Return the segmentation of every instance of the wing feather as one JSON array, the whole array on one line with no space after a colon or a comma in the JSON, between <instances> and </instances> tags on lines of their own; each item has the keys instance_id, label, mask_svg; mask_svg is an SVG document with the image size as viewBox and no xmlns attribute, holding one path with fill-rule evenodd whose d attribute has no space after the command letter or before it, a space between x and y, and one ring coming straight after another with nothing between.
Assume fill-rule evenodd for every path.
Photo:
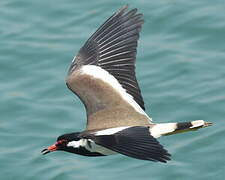
<instances>
[{"instance_id":1,"label":"wing feather","mask_svg":"<svg viewBox=\"0 0 225 180\"><path fill-rule=\"evenodd\" d=\"M87 137L85 138L90 138L94 140L95 142L96 143L104 147L119 153L135 158L144 160L157 161L164 162L164 163L170 160L170 154L163 147L154 137L150 135L148 127L145 127L137 126L135 127L131 127L120 131L110 135L98 135Z\"/></svg>"},{"instance_id":2,"label":"wing feather","mask_svg":"<svg viewBox=\"0 0 225 180\"><path fill-rule=\"evenodd\" d=\"M137 9L127 10L128 6L125 6L111 16L88 40L85 44L80 50L78 54L74 59L69 69L68 76L72 75L71 74L82 66L87 65L95 65L100 67L107 71L115 77L128 94L130 94L143 110L145 110L144 103L138 83L136 79L135 72L135 66L136 54L137 42L139 38L139 34L141 27L143 23L142 14L137 13ZM67 82L68 87L71 85Z\"/></svg>"}]
</instances>

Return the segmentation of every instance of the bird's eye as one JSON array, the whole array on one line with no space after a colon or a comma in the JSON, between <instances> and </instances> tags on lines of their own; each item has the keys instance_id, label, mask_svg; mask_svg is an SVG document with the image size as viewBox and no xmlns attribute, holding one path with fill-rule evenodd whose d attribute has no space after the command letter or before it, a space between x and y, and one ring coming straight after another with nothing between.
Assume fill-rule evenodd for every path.
<instances>
[{"instance_id":1,"label":"bird's eye","mask_svg":"<svg viewBox=\"0 0 225 180\"><path fill-rule=\"evenodd\" d=\"M62 139L62 140L57 141L56 145L66 145L67 144L67 140Z\"/></svg>"}]
</instances>

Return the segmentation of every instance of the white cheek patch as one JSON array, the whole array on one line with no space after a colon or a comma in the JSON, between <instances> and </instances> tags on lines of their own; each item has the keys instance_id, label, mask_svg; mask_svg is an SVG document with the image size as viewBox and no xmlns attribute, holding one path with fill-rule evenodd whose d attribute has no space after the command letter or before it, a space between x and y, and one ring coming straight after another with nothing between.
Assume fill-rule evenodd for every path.
<instances>
[{"instance_id":1,"label":"white cheek patch","mask_svg":"<svg viewBox=\"0 0 225 180\"><path fill-rule=\"evenodd\" d=\"M67 147L70 147L77 148L81 146L84 146L82 147L86 146L87 140L85 139L81 139L78 141L72 141L67 144Z\"/></svg>"}]
</instances>

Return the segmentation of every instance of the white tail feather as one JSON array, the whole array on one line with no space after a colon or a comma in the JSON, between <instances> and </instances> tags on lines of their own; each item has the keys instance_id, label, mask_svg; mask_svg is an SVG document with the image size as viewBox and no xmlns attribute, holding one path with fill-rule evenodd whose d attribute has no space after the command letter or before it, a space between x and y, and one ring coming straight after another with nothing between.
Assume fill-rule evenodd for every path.
<instances>
[{"instance_id":1,"label":"white tail feather","mask_svg":"<svg viewBox=\"0 0 225 180\"><path fill-rule=\"evenodd\" d=\"M207 127L212 125L212 123L208 122L203 121L205 120L196 120L194 121L189 122L173 123L167 123L157 124L153 125L150 129L150 132L153 137L157 138L163 135L169 135L178 133L182 133L184 132L198 130L200 128Z\"/></svg>"}]
</instances>

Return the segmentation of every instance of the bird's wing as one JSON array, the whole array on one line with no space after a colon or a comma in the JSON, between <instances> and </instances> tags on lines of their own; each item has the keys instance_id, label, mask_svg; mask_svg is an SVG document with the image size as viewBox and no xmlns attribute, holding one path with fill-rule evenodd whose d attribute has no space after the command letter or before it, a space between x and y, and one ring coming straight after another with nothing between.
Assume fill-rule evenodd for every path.
<instances>
[{"instance_id":1,"label":"bird's wing","mask_svg":"<svg viewBox=\"0 0 225 180\"><path fill-rule=\"evenodd\" d=\"M137 9L127 10L127 5L111 16L88 40L80 50L70 66L66 82L69 89L79 96L86 108L88 119L87 129L105 128L126 125L148 124L151 119L144 113L144 103L139 86L136 79L135 72L135 66L137 42L139 38L139 33L143 23L142 14L137 13Z\"/></svg>"},{"instance_id":2,"label":"bird's wing","mask_svg":"<svg viewBox=\"0 0 225 180\"><path fill-rule=\"evenodd\" d=\"M154 137L150 135L149 129L148 127L134 126L136 127L132 127L125 129L122 130L110 135L99 135L101 131L97 132L97 134L93 136L89 135L89 137L86 137L91 139L97 144L114 151L131 157L139 159L146 160L165 162L169 160L170 160L170 154L163 147Z\"/></svg>"}]
</instances>

